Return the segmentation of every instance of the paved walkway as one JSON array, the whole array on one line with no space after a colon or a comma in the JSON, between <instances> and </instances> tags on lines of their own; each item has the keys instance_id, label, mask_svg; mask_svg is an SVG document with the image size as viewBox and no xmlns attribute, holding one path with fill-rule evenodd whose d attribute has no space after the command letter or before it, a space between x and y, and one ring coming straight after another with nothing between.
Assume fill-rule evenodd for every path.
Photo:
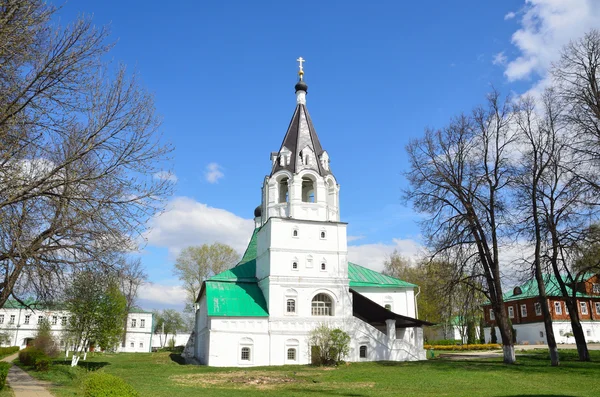
<instances>
[{"instance_id":1,"label":"paved walkway","mask_svg":"<svg viewBox=\"0 0 600 397\"><path fill-rule=\"evenodd\" d=\"M7 377L8 383L14 392L15 397L54 397L44 386L46 384L33 378L28 374L17 366L13 364L9 371L8 378ZM3 361L12 362L17 357L18 353L16 353L1 360Z\"/></svg>"}]
</instances>

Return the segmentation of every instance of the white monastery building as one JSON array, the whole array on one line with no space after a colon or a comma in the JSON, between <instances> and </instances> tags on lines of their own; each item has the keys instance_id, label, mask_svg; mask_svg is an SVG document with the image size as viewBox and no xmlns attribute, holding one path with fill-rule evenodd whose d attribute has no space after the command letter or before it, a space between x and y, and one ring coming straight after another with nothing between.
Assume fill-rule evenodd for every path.
<instances>
[{"instance_id":1,"label":"white monastery building","mask_svg":"<svg viewBox=\"0 0 600 397\"><path fill-rule=\"evenodd\" d=\"M22 349L28 346L34 339L38 331L38 326L45 317L49 321L54 338L63 350L68 349L65 345L66 332L70 312L57 308L41 306L29 301L24 305L18 302L10 300L0 310L0 332L6 336L4 346L18 346ZM128 352L151 352L152 346L153 313L138 309L133 309L128 313L126 333L123 343L117 346L117 351Z\"/></svg>"},{"instance_id":2,"label":"white monastery building","mask_svg":"<svg viewBox=\"0 0 600 397\"><path fill-rule=\"evenodd\" d=\"M197 298L195 328L185 353L191 355L200 363L212 366L256 366L311 363L309 333L321 324L342 329L351 336L351 349L347 361L367 361L386 360L401 361L425 359L422 326L430 324L416 319L415 285L379 273L347 261L347 224L340 221L340 188L330 168L329 154L322 148L306 106L307 86L303 79L302 58L298 58L300 64L299 81L296 85L296 107L279 152L271 153L271 172L263 181L261 205L254 212L256 228L243 258L236 266L205 281Z\"/></svg>"}]
</instances>

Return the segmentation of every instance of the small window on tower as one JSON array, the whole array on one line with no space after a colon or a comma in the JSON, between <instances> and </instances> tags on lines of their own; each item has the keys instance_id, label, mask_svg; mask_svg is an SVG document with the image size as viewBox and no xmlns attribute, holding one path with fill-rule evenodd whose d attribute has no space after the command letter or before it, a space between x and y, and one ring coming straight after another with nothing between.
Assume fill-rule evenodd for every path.
<instances>
[{"instance_id":1,"label":"small window on tower","mask_svg":"<svg viewBox=\"0 0 600 397\"><path fill-rule=\"evenodd\" d=\"M298 237L299 233L298 235L298 229L294 229L292 235L294 237Z\"/></svg>"},{"instance_id":2,"label":"small window on tower","mask_svg":"<svg viewBox=\"0 0 600 397\"><path fill-rule=\"evenodd\" d=\"M297 270L298 268L298 262L296 261L295 260L292 264L292 268L293 270Z\"/></svg>"},{"instance_id":3,"label":"small window on tower","mask_svg":"<svg viewBox=\"0 0 600 397\"><path fill-rule=\"evenodd\" d=\"M321 270L326 270L326 263L321 263Z\"/></svg>"},{"instance_id":4,"label":"small window on tower","mask_svg":"<svg viewBox=\"0 0 600 397\"><path fill-rule=\"evenodd\" d=\"M326 237L326 233L325 231L321 231L320 233L320 237L321 239L325 239Z\"/></svg>"}]
</instances>

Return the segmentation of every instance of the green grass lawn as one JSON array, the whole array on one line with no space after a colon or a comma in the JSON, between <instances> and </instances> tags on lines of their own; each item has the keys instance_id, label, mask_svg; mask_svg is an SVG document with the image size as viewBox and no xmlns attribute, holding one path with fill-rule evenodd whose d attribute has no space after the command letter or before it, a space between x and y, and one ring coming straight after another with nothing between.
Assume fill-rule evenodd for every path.
<instances>
[{"instance_id":1,"label":"green grass lawn","mask_svg":"<svg viewBox=\"0 0 600 397\"><path fill-rule=\"evenodd\" d=\"M365 363L354 363L334 368L320 368L304 366L265 367L244 369L234 368L216 368L178 364L169 353L97 355L83 364L94 370L100 370L122 377L144 396L187 397L191 395L214 396L313 396L317 395L332 396L542 396L600 396L600 351L592 351L592 363L577 363L574 351L561 351L561 367L551 368L545 351L529 351L527 356L518 356L518 364L510 366L504 365L500 359L483 359L454 361L447 359L437 359L420 362L401 363L391 362ZM56 396L81 396L80 383L88 370L84 368L71 368L67 363L63 365L54 365L49 373L29 372L39 378L52 381L55 385L51 390Z\"/></svg>"}]
</instances>

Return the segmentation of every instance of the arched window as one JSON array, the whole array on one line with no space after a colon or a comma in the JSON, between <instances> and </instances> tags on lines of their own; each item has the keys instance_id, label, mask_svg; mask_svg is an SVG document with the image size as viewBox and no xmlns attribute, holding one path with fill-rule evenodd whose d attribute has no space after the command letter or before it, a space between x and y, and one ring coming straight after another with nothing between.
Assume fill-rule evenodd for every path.
<instances>
[{"instance_id":1,"label":"arched window","mask_svg":"<svg viewBox=\"0 0 600 397\"><path fill-rule=\"evenodd\" d=\"M390 312L392 308L391 304L385 304L385 308L386 310L390 310Z\"/></svg>"},{"instance_id":2,"label":"arched window","mask_svg":"<svg viewBox=\"0 0 600 397\"><path fill-rule=\"evenodd\" d=\"M292 265L292 269L295 270L299 269L298 268L298 263L297 261L293 261Z\"/></svg>"},{"instance_id":3,"label":"arched window","mask_svg":"<svg viewBox=\"0 0 600 397\"><path fill-rule=\"evenodd\" d=\"M367 358L367 346L365 345L361 345L359 348L359 358Z\"/></svg>"},{"instance_id":4,"label":"arched window","mask_svg":"<svg viewBox=\"0 0 600 397\"><path fill-rule=\"evenodd\" d=\"M321 263L321 270L326 270L326 263L322 262L324 263Z\"/></svg>"},{"instance_id":5,"label":"arched window","mask_svg":"<svg viewBox=\"0 0 600 397\"><path fill-rule=\"evenodd\" d=\"M242 361L250 361L251 357L251 351L250 347L242 347L241 351L241 355L240 357Z\"/></svg>"},{"instance_id":6,"label":"arched window","mask_svg":"<svg viewBox=\"0 0 600 397\"><path fill-rule=\"evenodd\" d=\"M311 178L307 177L303 177L302 180L302 201L305 202L315 202L315 195L314 182Z\"/></svg>"},{"instance_id":7,"label":"arched window","mask_svg":"<svg viewBox=\"0 0 600 397\"><path fill-rule=\"evenodd\" d=\"M287 177L283 177L279 182L278 186L279 192L279 198L278 203L283 203L288 202L289 198L288 191L288 179Z\"/></svg>"},{"instance_id":8,"label":"arched window","mask_svg":"<svg viewBox=\"0 0 600 397\"><path fill-rule=\"evenodd\" d=\"M292 235L294 237L298 237L299 233L298 234L298 229L294 229Z\"/></svg>"},{"instance_id":9,"label":"arched window","mask_svg":"<svg viewBox=\"0 0 600 397\"><path fill-rule=\"evenodd\" d=\"M320 237L321 239L325 239L326 237L326 233L325 231L321 231L320 233Z\"/></svg>"},{"instance_id":10,"label":"arched window","mask_svg":"<svg viewBox=\"0 0 600 397\"><path fill-rule=\"evenodd\" d=\"M311 306L312 310L312 316L333 316L333 304L332 300L328 295L323 293L319 293L313 298Z\"/></svg>"},{"instance_id":11,"label":"arched window","mask_svg":"<svg viewBox=\"0 0 600 397\"><path fill-rule=\"evenodd\" d=\"M287 350L287 360L292 361L296 361L296 349L294 348L290 348L288 349Z\"/></svg>"},{"instance_id":12,"label":"arched window","mask_svg":"<svg viewBox=\"0 0 600 397\"><path fill-rule=\"evenodd\" d=\"M289 314L294 313L296 312L295 299L287 299L286 304L286 312Z\"/></svg>"}]
</instances>

